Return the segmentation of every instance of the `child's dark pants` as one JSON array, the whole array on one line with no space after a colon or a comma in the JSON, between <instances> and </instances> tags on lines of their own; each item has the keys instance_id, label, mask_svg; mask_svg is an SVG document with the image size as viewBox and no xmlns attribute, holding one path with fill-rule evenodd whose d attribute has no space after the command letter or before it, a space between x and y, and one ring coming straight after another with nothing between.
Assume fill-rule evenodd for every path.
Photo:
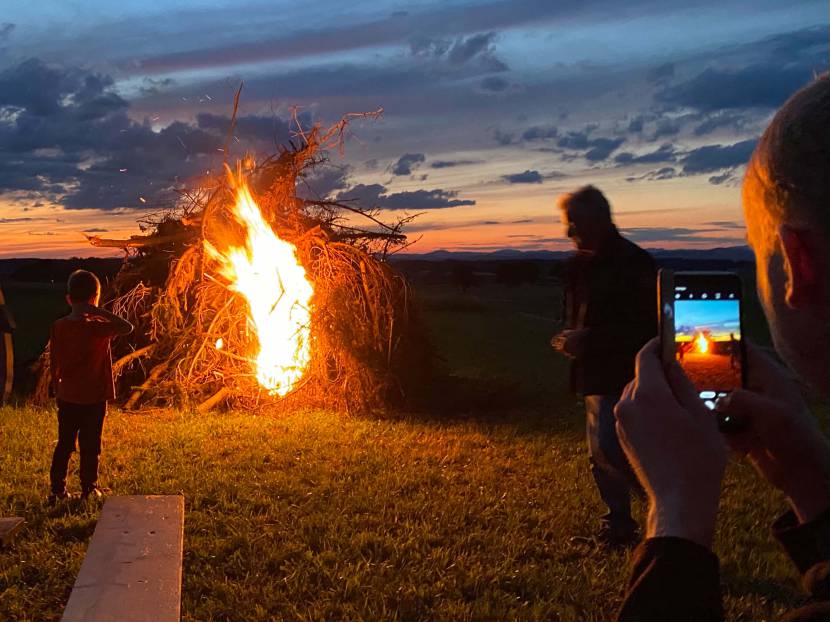
<instances>
[{"instance_id":1,"label":"child's dark pants","mask_svg":"<svg viewBox=\"0 0 830 622\"><path fill-rule=\"evenodd\" d=\"M98 472L98 461L101 450L101 438L106 409L106 402L90 404L77 404L58 400L58 440L54 452L50 471L51 489L53 493L62 493L65 489L69 460L76 446L76 438L80 449L80 479L82 491L87 492L97 486Z\"/></svg>"}]
</instances>

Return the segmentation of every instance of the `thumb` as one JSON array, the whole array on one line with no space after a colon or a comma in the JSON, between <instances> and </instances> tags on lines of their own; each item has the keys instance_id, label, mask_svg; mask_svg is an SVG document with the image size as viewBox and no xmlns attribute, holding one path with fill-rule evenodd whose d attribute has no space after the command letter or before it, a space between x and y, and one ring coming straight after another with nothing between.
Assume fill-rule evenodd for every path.
<instances>
[{"instance_id":1,"label":"thumb","mask_svg":"<svg viewBox=\"0 0 830 622\"><path fill-rule=\"evenodd\" d=\"M699 396L698 391L677 362L672 362L667 370L667 376L669 384L676 399L682 407L694 415L700 414L704 412L708 414Z\"/></svg>"}]
</instances>

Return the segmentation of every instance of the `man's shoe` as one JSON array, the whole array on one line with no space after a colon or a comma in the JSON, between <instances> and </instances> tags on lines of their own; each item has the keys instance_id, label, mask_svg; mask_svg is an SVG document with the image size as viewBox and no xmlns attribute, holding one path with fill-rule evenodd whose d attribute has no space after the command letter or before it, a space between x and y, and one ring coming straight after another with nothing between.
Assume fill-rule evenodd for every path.
<instances>
[{"instance_id":1,"label":"man's shoe","mask_svg":"<svg viewBox=\"0 0 830 622\"><path fill-rule=\"evenodd\" d=\"M96 486L82 490L81 497L84 501L93 500L99 500L103 498L103 493L101 489Z\"/></svg>"},{"instance_id":2,"label":"man's shoe","mask_svg":"<svg viewBox=\"0 0 830 622\"><path fill-rule=\"evenodd\" d=\"M618 527L604 524L600 529L597 535L597 540L605 546L614 547L626 547L636 545L640 540L639 529L635 526Z\"/></svg>"},{"instance_id":3,"label":"man's shoe","mask_svg":"<svg viewBox=\"0 0 830 622\"><path fill-rule=\"evenodd\" d=\"M72 496L64 488L64 490L57 492L52 492L47 498L47 504L50 506L54 506L59 501L68 499Z\"/></svg>"}]
</instances>

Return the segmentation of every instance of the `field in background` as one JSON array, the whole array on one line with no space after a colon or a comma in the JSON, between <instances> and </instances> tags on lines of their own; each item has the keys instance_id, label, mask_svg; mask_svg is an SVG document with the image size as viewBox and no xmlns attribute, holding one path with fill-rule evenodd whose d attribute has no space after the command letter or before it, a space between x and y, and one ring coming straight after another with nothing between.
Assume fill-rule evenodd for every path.
<instances>
[{"instance_id":1,"label":"field in background","mask_svg":"<svg viewBox=\"0 0 830 622\"><path fill-rule=\"evenodd\" d=\"M454 403L447 413L403 414L384 419L352 418L316 411L282 416L242 413L198 415L169 411L134 414L111 411L106 428L102 482L119 494L185 494L184 621L285 619L416 620L611 620L620 601L627 571L628 551L606 551L572 537L591 535L601 510L585 457L582 407L566 390L566 363L547 346L560 309L559 291L551 286L506 287L488 283L464 295L442 285L419 288L438 354L465 391L445 397ZM55 437L54 413L24 408L0 408L0 515L22 514L30 522L12 551L0 551L0 620L58 620L92 532L98 509L75 503L45 508L48 464ZM715 549L721 556L729 620L771 620L802 599L795 572L768 533L768 525L783 507L782 499L742 464L729 465ZM823 422L830 414L826 404L815 407ZM44 302L29 305L31 312L46 313Z\"/></svg>"}]
</instances>

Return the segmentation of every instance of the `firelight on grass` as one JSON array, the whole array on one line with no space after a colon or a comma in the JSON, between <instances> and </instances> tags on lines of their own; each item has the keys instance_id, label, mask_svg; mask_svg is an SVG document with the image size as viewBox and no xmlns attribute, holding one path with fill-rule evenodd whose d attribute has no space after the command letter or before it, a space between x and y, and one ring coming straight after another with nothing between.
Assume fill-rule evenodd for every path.
<instances>
[{"instance_id":1,"label":"firelight on grass","mask_svg":"<svg viewBox=\"0 0 830 622\"><path fill-rule=\"evenodd\" d=\"M205 247L208 255L217 261L219 273L229 281L229 288L241 294L247 302L249 313L249 325L256 336L257 350L253 355L257 380L271 395L285 396L301 379L310 359L310 305L313 289L304 269L297 259L295 246L277 236L263 217L241 173L231 177L237 195L233 215L246 234L242 246L229 246L221 251L206 240ZM223 344L220 339L215 343L218 350Z\"/></svg>"}]
</instances>

